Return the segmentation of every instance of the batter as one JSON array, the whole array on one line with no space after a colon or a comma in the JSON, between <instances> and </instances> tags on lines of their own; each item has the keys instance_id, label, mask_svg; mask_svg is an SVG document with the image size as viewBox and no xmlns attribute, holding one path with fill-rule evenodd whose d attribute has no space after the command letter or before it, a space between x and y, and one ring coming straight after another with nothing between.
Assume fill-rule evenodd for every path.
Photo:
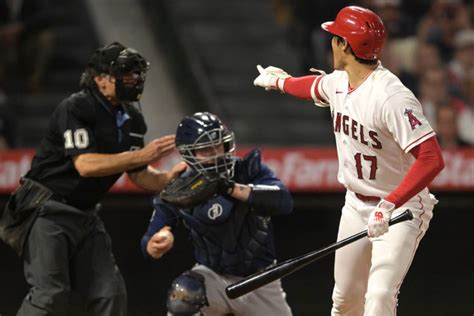
<instances>
[{"instance_id":1,"label":"batter","mask_svg":"<svg viewBox=\"0 0 474 316\"><path fill-rule=\"evenodd\" d=\"M360 240L337 251L335 258L335 284L332 297L333 303L331 315L368 315L375 316L396 315L397 298L401 284L411 264L420 241L428 228L433 208L437 201L426 187L445 166L435 133L423 114L420 103L409 89L405 87L395 75L383 67L378 59L385 40L385 30L382 20L373 12L362 7L350 6L342 9L338 14L335 21L323 23L322 28L333 35L331 42L335 70L329 74L318 71L317 75L294 78L283 70L272 66L265 68L257 65L260 75L254 80L254 85L270 90L276 90L302 99L311 100L318 106L330 108L339 162L338 180L347 190L338 231L338 241L367 228L370 238ZM410 208L415 219L388 228L388 220Z\"/></svg>"}]
</instances>

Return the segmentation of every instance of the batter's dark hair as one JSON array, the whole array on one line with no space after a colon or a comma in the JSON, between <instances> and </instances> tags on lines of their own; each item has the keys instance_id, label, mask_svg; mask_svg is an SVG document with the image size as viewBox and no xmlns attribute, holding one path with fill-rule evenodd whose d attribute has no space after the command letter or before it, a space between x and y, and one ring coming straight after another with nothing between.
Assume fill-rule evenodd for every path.
<instances>
[{"instance_id":1,"label":"batter's dark hair","mask_svg":"<svg viewBox=\"0 0 474 316\"><path fill-rule=\"evenodd\" d=\"M378 59L372 60L368 60L360 58L355 55L353 50L349 43L346 40L339 36L335 35L333 36L337 38L336 39L338 44L343 44L347 43L349 48L350 53L354 56L356 61L362 64L373 65L377 64L378 63Z\"/></svg>"}]
</instances>

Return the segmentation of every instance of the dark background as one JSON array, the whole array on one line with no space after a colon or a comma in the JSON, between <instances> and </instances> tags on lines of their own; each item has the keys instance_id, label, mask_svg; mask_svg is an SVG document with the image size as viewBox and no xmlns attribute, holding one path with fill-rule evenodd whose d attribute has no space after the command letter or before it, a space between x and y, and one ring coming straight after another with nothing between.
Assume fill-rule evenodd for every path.
<instances>
[{"instance_id":1,"label":"dark background","mask_svg":"<svg viewBox=\"0 0 474 316\"><path fill-rule=\"evenodd\" d=\"M428 315L432 316L459 315L474 315L473 293L473 234L472 223L474 219L472 208L474 201L472 194L438 194L439 203L436 208L428 233L422 241L412 266L400 291L398 315ZM182 226L174 231L176 237L174 249L159 262L144 261L140 251L139 241L147 226L151 214L150 197L145 195L109 195L103 202L102 217L113 240L114 253L127 285L129 297L129 316L165 315L166 291L173 279L193 264L190 245L186 232ZM291 216L273 218L279 260L285 260L328 245L335 241L340 212L343 201L343 194L299 194L295 196L295 211ZM331 255L283 279L283 284L290 305L295 315L330 315L334 255ZM10 249L0 243L0 315L5 316L14 315L28 289L22 273L22 263ZM0 208L6 201L6 196L0 196Z\"/></svg>"}]
</instances>

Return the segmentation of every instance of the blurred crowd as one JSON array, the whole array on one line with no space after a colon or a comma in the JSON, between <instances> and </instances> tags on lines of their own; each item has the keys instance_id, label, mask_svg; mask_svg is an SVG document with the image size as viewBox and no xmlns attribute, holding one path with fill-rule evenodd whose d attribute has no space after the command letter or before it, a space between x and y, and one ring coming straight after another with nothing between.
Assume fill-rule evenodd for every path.
<instances>
[{"instance_id":1,"label":"blurred crowd","mask_svg":"<svg viewBox=\"0 0 474 316\"><path fill-rule=\"evenodd\" d=\"M51 12L48 0L0 0L0 149L15 147L15 133L16 119L11 110L6 105L7 97L13 94L23 94L34 95L40 93L41 85L53 42L53 33L51 29Z\"/></svg>"},{"instance_id":2,"label":"blurred crowd","mask_svg":"<svg viewBox=\"0 0 474 316\"><path fill-rule=\"evenodd\" d=\"M474 146L474 1L457 0L362 0L349 3L369 8L378 14L383 20L388 34L381 60L383 65L397 75L408 88L413 91L422 104L424 112L436 132L441 146L445 149ZM298 53L301 64L301 72L306 73L312 66L327 71L332 71L332 60L330 48L330 36L320 28L320 23L333 20L341 8L348 5L348 1L336 0L329 1L321 0L274 0L274 15L277 22L287 28L289 40Z\"/></svg>"},{"instance_id":3,"label":"blurred crowd","mask_svg":"<svg viewBox=\"0 0 474 316\"><path fill-rule=\"evenodd\" d=\"M340 9L350 3L370 8L380 15L386 26L388 37L381 60L383 65L399 76L403 83L414 92L421 102L425 113L437 133L439 141L443 148L474 146L474 2L467 0L364 0L349 2L345 0L273 0L274 17L278 23L286 28L289 42L295 49L301 64L301 74L307 73L309 68L315 67L328 71L332 70L332 59L330 51L330 36L319 27L322 22L334 19ZM52 15L53 9L49 0L0 0L0 149L15 147L15 117L4 103L11 94L34 95L42 93L42 84L46 78L45 73L54 43L54 33L52 29Z\"/></svg>"}]
</instances>

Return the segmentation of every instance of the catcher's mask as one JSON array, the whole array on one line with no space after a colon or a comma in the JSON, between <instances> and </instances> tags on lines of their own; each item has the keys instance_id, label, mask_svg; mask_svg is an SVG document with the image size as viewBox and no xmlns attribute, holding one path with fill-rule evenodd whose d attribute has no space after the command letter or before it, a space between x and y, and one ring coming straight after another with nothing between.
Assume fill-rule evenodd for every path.
<instances>
[{"instance_id":1,"label":"catcher's mask","mask_svg":"<svg viewBox=\"0 0 474 316\"><path fill-rule=\"evenodd\" d=\"M232 178L234 174L235 158L233 154L235 150L235 140L234 133L225 125L221 121L216 115L206 112L199 112L183 119L178 126L176 134L176 146L181 155L182 159L193 169L199 173L203 173L211 177L224 177L228 179ZM204 150L207 152L213 152L216 154L207 154L205 158L199 158L195 155L197 150Z\"/></svg>"},{"instance_id":2,"label":"catcher's mask","mask_svg":"<svg viewBox=\"0 0 474 316\"><path fill-rule=\"evenodd\" d=\"M201 309L208 304L205 287L204 278L201 274L193 271L186 271L174 280L168 292L167 299L167 308L170 313L175 316L183 316L200 315Z\"/></svg>"},{"instance_id":3,"label":"catcher's mask","mask_svg":"<svg viewBox=\"0 0 474 316\"><path fill-rule=\"evenodd\" d=\"M149 64L142 55L132 48L128 48L117 42L115 42L97 50L92 56L87 67L94 69L98 73L109 74L115 78L115 89L117 99L124 102L134 102L140 99L143 91L146 77L146 73L149 68Z\"/></svg>"}]
</instances>

